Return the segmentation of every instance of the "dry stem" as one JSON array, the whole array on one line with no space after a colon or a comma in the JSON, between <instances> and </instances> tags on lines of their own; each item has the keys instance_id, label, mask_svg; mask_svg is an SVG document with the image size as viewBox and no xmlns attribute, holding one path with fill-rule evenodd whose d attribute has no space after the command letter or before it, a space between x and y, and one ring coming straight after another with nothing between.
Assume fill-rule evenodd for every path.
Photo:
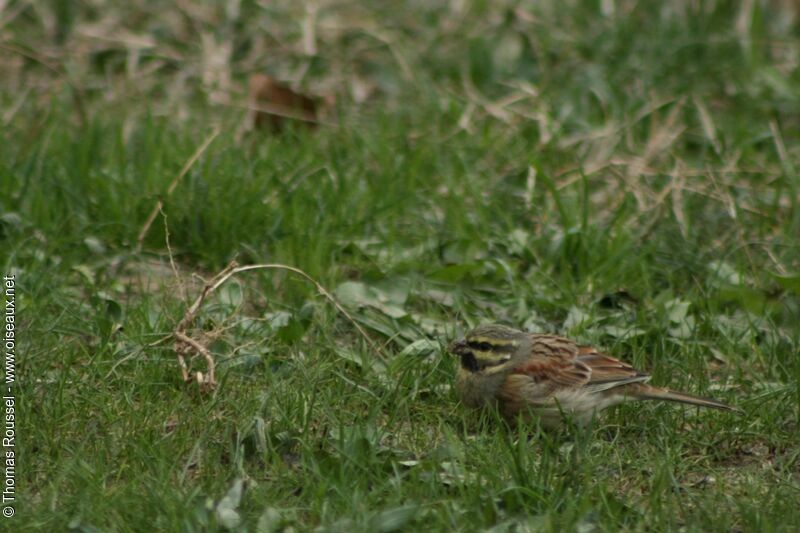
<instances>
[{"instance_id":1,"label":"dry stem","mask_svg":"<svg viewBox=\"0 0 800 533\"><path fill-rule=\"evenodd\" d=\"M378 356L384 359L383 351L373 341L366 332L333 296L330 292L305 272L295 267L281 264L262 264L239 266L233 261L210 280L206 282L200 294L186 311L181 321L176 325L172 335L175 340L175 350L181 369L183 379L188 382L192 379L189 366L186 362L186 356L193 351L202 356L207 362L207 372L205 376L200 372L196 372L196 378L201 389L212 389L216 387L215 362L209 350L200 342L187 335L187 330L196 317L206 298L229 279L236 274L253 270L266 269L285 270L299 275L314 285L319 293L332 303L335 308L347 318Z\"/></svg>"},{"instance_id":2,"label":"dry stem","mask_svg":"<svg viewBox=\"0 0 800 533\"><path fill-rule=\"evenodd\" d=\"M219 134L220 130L217 129L203 142L187 161L179 173L170 184L164 196L169 197L182 179L202 154ZM163 207L163 199L159 198L139 233L136 246L136 254L141 251L143 241L156 217Z\"/></svg>"}]
</instances>

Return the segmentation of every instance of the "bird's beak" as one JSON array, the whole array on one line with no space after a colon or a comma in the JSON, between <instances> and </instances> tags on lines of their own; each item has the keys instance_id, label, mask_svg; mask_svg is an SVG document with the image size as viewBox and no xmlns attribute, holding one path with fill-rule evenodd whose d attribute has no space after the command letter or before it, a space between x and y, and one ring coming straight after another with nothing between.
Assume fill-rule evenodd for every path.
<instances>
[{"instance_id":1,"label":"bird's beak","mask_svg":"<svg viewBox=\"0 0 800 533\"><path fill-rule=\"evenodd\" d=\"M461 355L465 352L467 345L465 339L460 339L450 343L448 347L448 352L455 355Z\"/></svg>"}]
</instances>

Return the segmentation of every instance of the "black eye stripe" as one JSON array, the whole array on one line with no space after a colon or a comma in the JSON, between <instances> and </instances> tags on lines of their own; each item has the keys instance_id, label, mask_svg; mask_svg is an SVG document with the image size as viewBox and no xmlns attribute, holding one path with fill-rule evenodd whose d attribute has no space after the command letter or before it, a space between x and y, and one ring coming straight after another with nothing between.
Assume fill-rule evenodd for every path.
<instances>
[{"instance_id":1,"label":"black eye stripe","mask_svg":"<svg viewBox=\"0 0 800 533\"><path fill-rule=\"evenodd\" d=\"M469 348L473 350L482 352L509 353L514 353L516 350L516 346L510 344L506 345L494 345L488 342L468 341L467 344Z\"/></svg>"},{"instance_id":2,"label":"black eye stripe","mask_svg":"<svg viewBox=\"0 0 800 533\"><path fill-rule=\"evenodd\" d=\"M469 341L468 344L469 347L475 350L487 352L492 350L494 348L490 343L486 342Z\"/></svg>"}]
</instances>

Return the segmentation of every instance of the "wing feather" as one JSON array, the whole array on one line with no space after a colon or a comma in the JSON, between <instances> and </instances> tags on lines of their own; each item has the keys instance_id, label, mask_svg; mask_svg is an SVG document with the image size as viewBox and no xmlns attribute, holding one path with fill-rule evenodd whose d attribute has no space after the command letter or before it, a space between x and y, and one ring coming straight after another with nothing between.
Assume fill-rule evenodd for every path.
<instances>
[{"instance_id":1,"label":"wing feather","mask_svg":"<svg viewBox=\"0 0 800 533\"><path fill-rule=\"evenodd\" d=\"M627 384L646 381L651 377L647 374L637 371L630 365L589 346L580 346L566 338L549 335L534 335L531 349L531 356L517 367L513 373L517 375L523 375L529 378L535 383L551 383L553 391L562 388L586 388L595 392L599 392Z\"/></svg>"}]
</instances>

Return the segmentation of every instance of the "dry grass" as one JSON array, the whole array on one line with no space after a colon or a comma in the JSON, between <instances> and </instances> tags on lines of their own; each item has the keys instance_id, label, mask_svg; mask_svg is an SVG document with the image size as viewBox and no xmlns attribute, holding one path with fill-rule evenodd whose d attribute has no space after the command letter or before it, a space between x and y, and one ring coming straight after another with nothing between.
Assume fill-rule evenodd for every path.
<instances>
[{"instance_id":1,"label":"dry grass","mask_svg":"<svg viewBox=\"0 0 800 533\"><path fill-rule=\"evenodd\" d=\"M796 436L800 414L800 245L800 135L800 26L794 2L601 1L531 2L176 2L91 0L78 3L0 2L0 175L5 177L0 228L7 270L20 272L22 338L27 345L22 365L20 432L24 438L20 527L95 529L393 530L402 528L528 530L791 530L800 520L795 503L800 473ZM653 374L656 383L719 397L746 410L745 418L657 407L621 408L590 431L553 436L463 412L449 387L454 367L440 347L466 326L492 321L566 334L603 347ZM289 120L264 131L246 127L253 103L291 118L274 96L253 98L246 87L253 76L269 75L300 109L320 101L318 127L306 128ZM177 338L214 362L213 394L200 394L182 381L169 340ZM211 278L233 260L265 268L238 279Z\"/></svg>"}]
</instances>

